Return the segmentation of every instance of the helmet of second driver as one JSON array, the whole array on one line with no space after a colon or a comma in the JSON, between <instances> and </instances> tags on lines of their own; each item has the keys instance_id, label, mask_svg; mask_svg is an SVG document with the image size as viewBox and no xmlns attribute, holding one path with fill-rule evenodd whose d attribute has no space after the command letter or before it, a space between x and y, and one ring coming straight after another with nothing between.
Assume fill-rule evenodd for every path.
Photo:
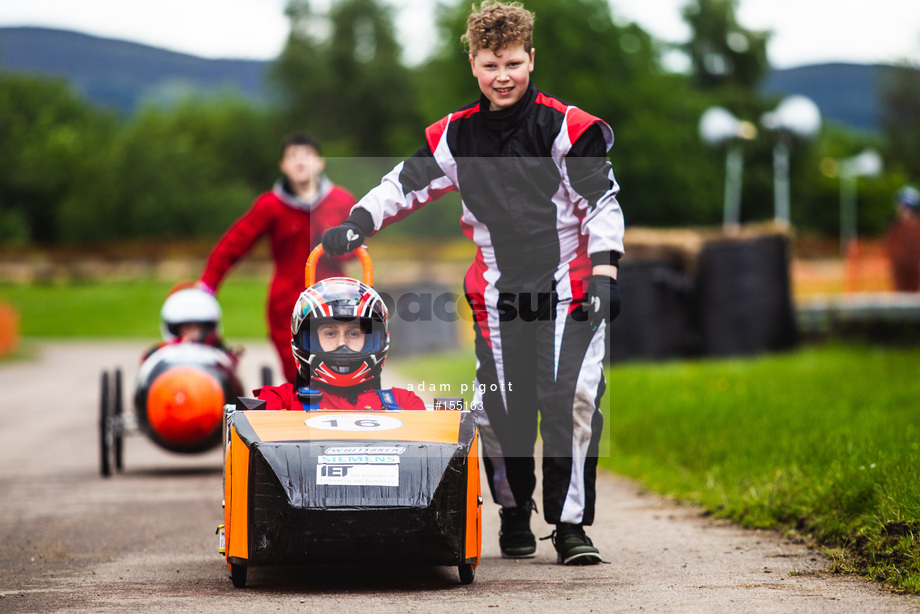
<instances>
[{"instance_id":1,"label":"helmet of second driver","mask_svg":"<svg viewBox=\"0 0 920 614\"><path fill-rule=\"evenodd\" d=\"M178 340L187 341L203 342L209 335L219 332L222 313L219 304L213 295L198 288L187 288L173 293L168 296L161 309L161 334L164 342L173 342Z\"/></svg>"}]
</instances>

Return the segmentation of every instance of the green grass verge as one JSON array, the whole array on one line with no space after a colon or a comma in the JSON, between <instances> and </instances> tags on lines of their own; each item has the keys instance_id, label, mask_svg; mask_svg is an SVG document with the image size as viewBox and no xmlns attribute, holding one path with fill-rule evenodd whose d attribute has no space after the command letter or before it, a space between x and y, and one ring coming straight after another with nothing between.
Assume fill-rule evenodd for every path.
<instances>
[{"instance_id":1,"label":"green grass verge","mask_svg":"<svg viewBox=\"0 0 920 614\"><path fill-rule=\"evenodd\" d=\"M9 303L19 312L21 337L81 338L148 338L153 340L161 338L159 312L173 282L142 280L132 281L94 282L54 285L34 285L0 284L0 300ZM239 339L266 339L265 304L267 293L267 280L231 275L222 287L218 297L223 311L223 335L231 343Z\"/></svg>"},{"instance_id":2,"label":"green grass verge","mask_svg":"<svg viewBox=\"0 0 920 614\"><path fill-rule=\"evenodd\" d=\"M920 594L920 349L828 346L751 359L618 365L608 371L606 435L600 463L605 468L635 478L650 489L683 500L696 502L717 516L729 518L744 525L790 531L809 536L829 550L838 567L882 581L899 590ZM415 378L458 386L472 379L472 358L435 356L401 361L395 366Z\"/></svg>"}]
</instances>

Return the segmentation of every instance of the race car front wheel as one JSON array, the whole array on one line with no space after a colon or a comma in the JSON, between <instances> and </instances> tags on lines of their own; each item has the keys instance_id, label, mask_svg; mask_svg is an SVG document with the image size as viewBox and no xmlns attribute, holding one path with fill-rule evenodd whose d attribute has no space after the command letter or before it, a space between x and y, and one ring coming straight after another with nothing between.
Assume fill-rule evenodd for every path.
<instances>
[{"instance_id":1,"label":"race car front wheel","mask_svg":"<svg viewBox=\"0 0 920 614\"><path fill-rule=\"evenodd\" d=\"M112 412L111 407L111 393L109 383L109 372L103 371L101 378L100 411L100 419L99 423L100 433L100 457L101 463L100 468L102 477L108 477L111 475L110 452L112 440L110 416Z\"/></svg>"},{"instance_id":2,"label":"race car front wheel","mask_svg":"<svg viewBox=\"0 0 920 614\"><path fill-rule=\"evenodd\" d=\"M458 567L459 575L461 584L466 585L473 583L475 576L475 569L473 565L469 564L460 564Z\"/></svg>"},{"instance_id":3,"label":"race car front wheel","mask_svg":"<svg viewBox=\"0 0 920 614\"><path fill-rule=\"evenodd\" d=\"M246 566L230 563L231 579L234 587L241 588L245 587L247 578L247 570Z\"/></svg>"}]
</instances>

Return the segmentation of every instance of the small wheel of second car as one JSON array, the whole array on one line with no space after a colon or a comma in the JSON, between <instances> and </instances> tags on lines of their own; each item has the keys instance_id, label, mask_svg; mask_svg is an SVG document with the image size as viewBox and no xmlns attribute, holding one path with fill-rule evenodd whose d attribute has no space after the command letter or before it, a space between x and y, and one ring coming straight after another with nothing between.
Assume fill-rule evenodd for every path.
<instances>
[{"instance_id":1,"label":"small wheel of second car","mask_svg":"<svg viewBox=\"0 0 920 614\"><path fill-rule=\"evenodd\" d=\"M112 395L113 417L114 422L113 429L113 438L114 460L115 469L120 473L123 469L123 446L124 432L122 420L123 408L122 379L122 374L121 369L116 368L114 372L114 378Z\"/></svg>"},{"instance_id":2,"label":"small wheel of second car","mask_svg":"<svg viewBox=\"0 0 920 614\"><path fill-rule=\"evenodd\" d=\"M267 366L263 366L261 369L261 386L272 386L273 375L271 367Z\"/></svg>"},{"instance_id":3,"label":"small wheel of second car","mask_svg":"<svg viewBox=\"0 0 920 614\"><path fill-rule=\"evenodd\" d=\"M109 372L103 371L101 378L100 403L100 419L99 423L100 435L100 469L102 477L108 477L111 475L110 454L110 422L109 418L110 414L110 399Z\"/></svg>"}]
</instances>

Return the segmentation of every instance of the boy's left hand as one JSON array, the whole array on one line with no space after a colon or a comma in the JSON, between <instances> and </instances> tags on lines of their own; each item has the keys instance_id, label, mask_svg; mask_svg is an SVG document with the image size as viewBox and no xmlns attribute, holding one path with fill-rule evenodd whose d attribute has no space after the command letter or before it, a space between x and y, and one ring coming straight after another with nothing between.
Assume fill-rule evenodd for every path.
<instances>
[{"instance_id":1,"label":"boy's left hand","mask_svg":"<svg viewBox=\"0 0 920 614\"><path fill-rule=\"evenodd\" d=\"M363 244L365 237L364 231L356 224L348 220L346 220L339 226L330 229L326 231L322 238L322 244L325 252L333 255L340 256L347 254Z\"/></svg>"},{"instance_id":2,"label":"boy's left hand","mask_svg":"<svg viewBox=\"0 0 920 614\"><path fill-rule=\"evenodd\" d=\"M330 254L337 256L342 256L361 246L365 238L374 231L374 223L371 214L362 208L356 207L345 221L339 225L326 231L322 238L322 244L325 251Z\"/></svg>"},{"instance_id":3,"label":"boy's left hand","mask_svg":"<svg viewBox=\"0 0 920 614\"><path fill-rule=\"evenodd\" d=\"M607 275L592 275L589 279L585 305L592 331L596 330L602 321L611 322L618 316L621 306L621 297L617 280Z\"/></svg>"}]
</instances>

